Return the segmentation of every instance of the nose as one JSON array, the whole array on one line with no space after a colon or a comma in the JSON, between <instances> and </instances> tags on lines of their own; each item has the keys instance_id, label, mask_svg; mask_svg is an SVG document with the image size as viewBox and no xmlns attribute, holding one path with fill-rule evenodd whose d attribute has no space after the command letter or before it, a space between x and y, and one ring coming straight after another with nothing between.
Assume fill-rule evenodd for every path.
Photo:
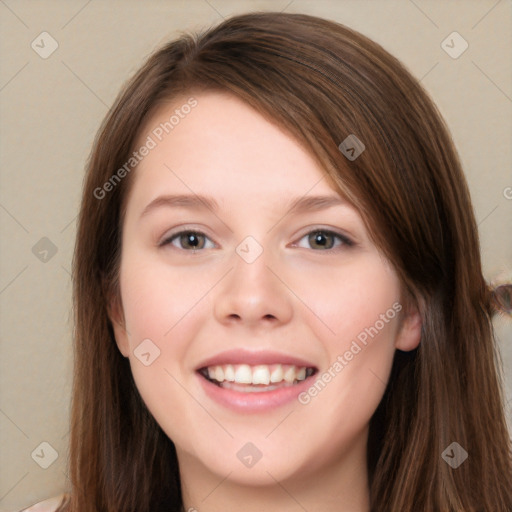
<instances>
[{"instance_id":1,"label":"nose","mask_svg":"<svg viewBox=\"0 0 512 512\"><path fill-rule=\"evenodd\" d=\"M214 306L214 313L217 320L224 325L238 324L253 328L261 326L277 326L289 322L293 315L292 294L285 284L286 280L280 274L277 263L272 261L264 249L257 259L249 263L235 252L230 262L231 270L219 284Z\"/></svg>"}]
</instances>

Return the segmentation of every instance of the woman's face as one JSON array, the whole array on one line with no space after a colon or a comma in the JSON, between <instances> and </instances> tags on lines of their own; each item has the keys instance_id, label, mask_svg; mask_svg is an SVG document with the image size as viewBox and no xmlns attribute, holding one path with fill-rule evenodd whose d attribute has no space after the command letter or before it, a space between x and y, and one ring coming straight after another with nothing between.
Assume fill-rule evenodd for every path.
<instances>
[{"instance_id":1,"label":"woman's face","mask_svg":"<svg viewBox=\"0 0 512 512\"><path fill-rule=\"evenodd\" d=\"M137 147L145 145L149 151L139 151L140 162L134 172L124 223L120 279L122 312L113 313L116 340L122 354L128 358L140 394L158 423L175 444L181 468L186 467L245 483L262 484L329 469L334 471L349 460L358 465L364 461L368 423L385 390L395 349L410 350L419 342L419 317L402 309L399 281L392 267L370 240L360 215L330 186L321 168L299 143L232 95L211 92L195 95L196 103L185 96L158 111L147 125Z\"/></svg>"}]
</instances>

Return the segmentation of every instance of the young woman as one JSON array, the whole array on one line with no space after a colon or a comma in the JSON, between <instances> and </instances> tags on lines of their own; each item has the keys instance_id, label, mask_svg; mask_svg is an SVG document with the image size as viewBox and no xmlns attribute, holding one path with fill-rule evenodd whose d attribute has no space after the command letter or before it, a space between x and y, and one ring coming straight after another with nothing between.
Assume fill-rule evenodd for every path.
<instances>
[{"instance_id":1,"label":"young woman","mask_svg":"<svg viewBox=\"0 0 512 512\"><path fill-rule=\"evenodd\" d=\"M491 511L512 511L510 442L505 421L501 377L491 319L499 303L482 275L477 229L466 183L450 135L431 99L399 62L376 43L342 25L302 14L257 13L236 16L196 37L183 36L157 51L123 90L100 130L90 159L83 194L74 260L75 342L76 355L70 455L71 494L58 510L75 512L224 511Z\"/></svg>"}]
</instances>

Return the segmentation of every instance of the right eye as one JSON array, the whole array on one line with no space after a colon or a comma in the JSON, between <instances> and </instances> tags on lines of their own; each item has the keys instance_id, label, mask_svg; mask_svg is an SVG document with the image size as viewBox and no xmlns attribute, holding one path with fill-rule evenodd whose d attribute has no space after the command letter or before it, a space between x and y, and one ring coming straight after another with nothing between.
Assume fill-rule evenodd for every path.
<instances>
[{"instance_id":1,"label":"right eye","mask_svg":"<svg viewBox=\"0 0 512 512\"><path fill-rule=\"evenodd\" d=\"M202 232L194 230L183 230L166 237L159 245L160 247L168 245L172 245L172 246L182 250L194 251L194 252L205 248L205 241L210 239ZM181 245L177 246L175 242ZM213 242L211 246L214 246Z\"/></svg>"}]
</instances>

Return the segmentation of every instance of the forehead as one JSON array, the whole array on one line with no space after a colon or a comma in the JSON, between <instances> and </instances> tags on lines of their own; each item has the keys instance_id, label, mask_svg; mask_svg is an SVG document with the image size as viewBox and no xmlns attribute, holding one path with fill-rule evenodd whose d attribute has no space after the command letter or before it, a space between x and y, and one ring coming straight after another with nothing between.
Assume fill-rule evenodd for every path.
<instances>
[{"instance_id":1,"label":"forehead","mask_svg":"<svg viewBox=\"0 0 512 512\"><path fill-rule=\"evenodd\" d=\"M136 149L147 143L151 148L147 155L141 159L134 172L132 190L134 199L149 200L160 193L200 193L237 200L243 203L248 201L281 202L284 196L298 196L310 193L331 195L337 193L329 183L326 172L319 165L316 160L296 139L235 96L228 93L210 91L181 96L168 103L160 105L143 127L137 141Z\"/></svg>"}]
</instances>

